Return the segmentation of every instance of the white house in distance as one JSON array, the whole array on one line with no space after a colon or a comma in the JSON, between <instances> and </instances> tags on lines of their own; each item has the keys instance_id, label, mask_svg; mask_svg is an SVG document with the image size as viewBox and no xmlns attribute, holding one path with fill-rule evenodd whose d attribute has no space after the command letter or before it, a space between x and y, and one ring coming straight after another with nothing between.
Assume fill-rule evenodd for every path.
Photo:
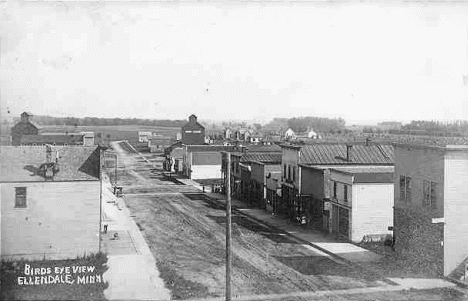
<instances>
[{"instance_id":1,"label":"white house in distance","mask_svg":"<svg viewBox=\"0 0 468 301\"><path fill-rule=\"evenodd\" d=\"M320 136L312 129L311 128L308 132L307 137L310 139L320 139Z\"/></svg>"},{"instance_id":2,"label":"white house in distance","mask_svg":"<svg viewBox=\"0 0 468 301\"><path fill-rule=\"evenodd\" d=\"M290 128L287 128L289 129L285 132L284 137L286 139L296 139L296 135L294 131Z\"/></svg>"},{"instance_id":3,"label":"white house in distance","mask_svg":"<svg viewBox=\"0 0 468 301\"><path fill-rule=\"evenodd\" d=\"M140 131L139 133L138 131L139 141L141 143L148 142L149 138L153 136L152 132L148 131Z\"/></svg>"},{"instance_id":4,"label":"white house in distance","mask_svg":"<svg viewBox=\"0 0 468 301\"><path fill-rule=\"evenodd\" d=\"M83 136L83 145L86 146L94 146L95 144L95 139L94 132L81 132L81 133Z\"/></svg>"}]
</instances>

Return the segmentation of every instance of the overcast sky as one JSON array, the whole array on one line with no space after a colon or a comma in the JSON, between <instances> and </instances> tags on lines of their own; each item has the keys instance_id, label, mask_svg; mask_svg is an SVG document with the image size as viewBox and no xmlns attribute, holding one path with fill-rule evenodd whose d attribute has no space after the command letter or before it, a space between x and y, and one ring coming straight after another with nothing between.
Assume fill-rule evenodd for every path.
<instances>
[{"instance_id":1,"label":"overcast sky","mask_svg":"<svg viewBox=\"0 0 468 301\"><path fill-rule=\"evenodd\" d=\"M454 4L380 4L316 2L298 3L219 3L106 2L102 4L42 2L19 4L15 1L3 2L0 25L1 43L1 114L6 114L7 107L14 116L25 110L38 115L155 118L184 119L193 112L202 119L270 119L274 117L308 116L341 117L349 123L372 123L379 120L446 119L468 119L468 73L468 5Z\"/></svg>"}]
</instances>

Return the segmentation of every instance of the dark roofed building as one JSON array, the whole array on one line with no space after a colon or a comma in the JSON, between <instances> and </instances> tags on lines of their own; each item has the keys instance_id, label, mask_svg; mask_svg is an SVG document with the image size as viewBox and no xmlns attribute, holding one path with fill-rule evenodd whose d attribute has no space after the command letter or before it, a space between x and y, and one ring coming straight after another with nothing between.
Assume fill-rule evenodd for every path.
<instances>
[{"instance_id":1,"label":"dark roofed building","mask_svg":"<svg viewBox=\"0 0 468 301\"><path fill-rule=\"evenodd\" d=\"M282 153L247 153L242 156L240 160L241 163L247 163L256 162L272 164L281 164L282 157Z\"/></svg>"},{"instance_id":2,"label":"dark roofed building","mask_svg":"<svg viewBox=\"0 0 468 301\"><path fill-rule=\"evenodd\" d=\"M37 135L38 133L38 129L35 125L30 122L30 117L34 115L31 114L24 111L21 115L21 120L11 128L11 142L13 146L15 146L20 145L21 141L21 137L24 135Z\"/></svg>"},{"instance_id":3,"label":"dark roofed building","mask_svg":"<svg viewBox=\"0 0 468 301\"><path fill-rule=\"evenodd\" d=\"M160 153L164 152L164 149L170 146L174 141L174 139L170 137L150 137L148 140L148 147L150 148L150 152L160 152Z\"/></svg>"},{"instance_id":4,"label":"dark roofed building","mask_svg":"<svg viewBox=\"0 0 468 301\"><path fill-rule=\"evenodd\" d=\"M270 152L274 152L281 153L281 146L279 145L274 144L270 145L250 145L246 146L246 152L250 153L257 152L265 153Z\"/></svg>"},{"instance_id":5,"label":"dark roofed building","mask_svg":"<svg viewBox=\"0 0 468 301\"><path fill-rule=\"evenodd\" d=\"M189 122L183 126L181 130L182 136L182 143L186 145L201 145L205 144L205 129L201 124L197 122L197 118L196 116L192 114L189 118Z\"/></svg>"},{"instance_id":6,"label":"dark roofed building","mask_svg":"<svg viewBox=\"0 0 468 301\"><path fill-rule=\"evenodd\" d=\"M292 145L286 144L282 145L282 202L278 207L280 212L286 213L293 219L297 219L301 220L305 217L309 221L317 228L329 229L326 219L322 220L322 213L324 209L323 195L320 194L313 197L306 194L304 196L304 191L320 182L324 182L325 174L324 172L314 176L314 180L304 183L305 178L303 174L304 166L320 166L330 168L361 166L380 166L384 167L388 166L393 167L395 162L394 155L393 146L389 145L382 145L373 143L341 144L332 143L328 144L320 143L319 144L297 145ZM366 178L379 177L383 181L389 182L388 173L378 174L372 175L364 175L360 174L355 177L367 182Z\"/></svg>"},{"instance_id":7,"label":"dark roofed building","mask_svg":"<svg viewBox=\"0 0 468 301\"><path fill-rule=\"evenodd\" d=\"M186 147L187 151L202 152L233 152L239 149L235 146L213 145L187 145Z\"/></svg>"},{"instance_id":8,"label":"dark roofed building","mask_svg":"<svg viewBox=\"0 0 468 301\"><path fill-rule=\"evenodd\" d=\"M393 178L394 170L395 170L394 166L350 166L330 167L334 170L345 174L349 174L354 176L353 183L393 183L394 179Z\"/></svg>"},{"instance_id":9,"label":"dark roofed building","mask_svg":"<svg viewBox=\"0 0 468 301\"><path fill-rule=\"evenodd\" d=\"M2 247L1 258L7 260L26 259L31 260L50 259L69 259L86 254L97 254L100 250L101 200L101 179L100 175L101 151L100 147L68 146L10 146L1 148L0 157L0 186L1 202L0 206L2 219L1 235Z\"/></svg>"},{"instance_id":10,"label":"dark roofed building","mask_svg":"<svg viewBox=\"0 0 468 301\"><path fill-rule=\"evenodd\" d=\"M243 193L244 197L250 204L255 205L261 208L266 209L274 204L267 202L267 179L273 174L281 174L281 167L282 153L246 153L241 159L241 164L248 164L250 167L250 183L244 188ZM241 172L245 171L241 168Z\"/></svg>"},{"instance_id":11,"label":"dark roofed building","mask_svg":"<svg viewBox=\"0 0 468 301\"><path fill-rule=\"evenodd\" d=\"M21 146L17 147L2 147L0 155L0 182L34 182L46 180L40 172L40 166L46 162L46 146ZM100 178L99 173L100 150L96 147L72 146L52 146L52 161L57 161L59 166L59 170L53 178L53 181L72 181L97 180Z\"/></svg>"},{"instance_id":12,"label":"dark roofed building","mask_svg":"<svg viewBox=\"0 0 468 301\"><path fill-rule=\"evenodd\" d=\"M354 144L313 144L304 146L290 145L281 145L285 148L294 149L300 151L299 163L317 165L321 164L332 165L374 165L378 164L387 165L394 165L394 157L393 146L389 145L371 144L372 145Z\"/></svg>"},{"instance_id":13,"label":"dark roofed building","mask_svg":"<svg viewBox=\"0 0 468 301\"><path fill-rule=\"evenodd\" d=\"M394 187L393 182L394 166L371 165L349 165L345 166L331 165L301 165L301 197L306 209L304 213L315 228L324 230L357 243L363 241L378 241L383 239L391 233L387 228L393 225L393 205Z\"/></svg>"}]
</instances>

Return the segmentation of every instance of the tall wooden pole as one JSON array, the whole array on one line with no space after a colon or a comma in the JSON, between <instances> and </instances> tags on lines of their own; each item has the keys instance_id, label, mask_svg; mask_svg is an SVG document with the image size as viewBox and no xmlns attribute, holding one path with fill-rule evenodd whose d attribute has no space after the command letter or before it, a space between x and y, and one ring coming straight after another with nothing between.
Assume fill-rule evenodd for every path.
<instances>
[{"instance_id":1,"label":"tall wooden pole","mask_svg":"<svg viewBox=\"0 0 468 301\"><path fill-rule=\"evenodd\" d=\"M115 154L115 162L114 175L114 179L115 185L117 188L117 175L118 161L117 154Z\"/></svg>"},{"instance_id":2,"label":"tall wooden pole","mask_svg":"<svg viewBox=\"0 0 468 301\"><path fill-rule=\"evenodd\" d=\"M227 196L226 205L226 301L231 301L231 266L232 262L231 245L231 157L229 152L227 152L227 163L226 170L227 174L226 183L226 192Z\"/></svg>"}]
</instances>

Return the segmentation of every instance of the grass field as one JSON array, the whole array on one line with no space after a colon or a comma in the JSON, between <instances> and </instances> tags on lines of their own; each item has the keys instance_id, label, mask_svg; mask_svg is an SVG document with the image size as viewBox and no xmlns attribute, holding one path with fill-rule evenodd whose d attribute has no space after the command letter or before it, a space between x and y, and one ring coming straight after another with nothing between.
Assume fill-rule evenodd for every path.
<instances>
[{"instance_id":1,"label":"grass field","mask_svg":"<svg viewBox=\"0 0 468 301\"><path fill-rule=\"evenodd\" d=\"M63 133L90 132L94 132L95 136L95 143L98 144L108 145L109 141L127 140L134 146L136 147L138 143L138 132L143 131L149 131L165 137L176 138L176 133L180 131L180 128L169 127L149 126L128 125L116 126L67 126L55 125L53 126L38 126L39 130L39 134L48 133ZM0 138L2 145L6 145L9 140L9 129L5 128L2 131Z\"/></svg>"},{"instance_id":2,"label":"grass field","mask_svg":"<svg viewBox=\"0 0 468 301\"><path fill-rule=\"evenodd\" d=\"M125 126L80 126L76 127L72 126L45 126L40 128L40 133L44 133L57 132L62 133L67 132L80 132L87 131L94 132L96 137L100 136L105 140L115 141L120 140L129 140L132 144L138 142L138 131L150 131L155 133L164 137L168 137L175 138L176 133L180 131L180 128L163 127L153 126L123 125Z\"/></svg>"},{"instance_id":3,"label":"grass field","mask_svg":"<svg viewBox=\"0 0 468 301\"><path fill-rule=\"evenodd\" d=\"M63 133L67 132L71 133L80 132L94 132L96 139L96 143L108 144L110 141L127 140L133 145L136 145L138 141L138 131L150 131L162 136L165 137L175 138L177 133L180 131L180 127L141 126L137 125L107 126L68 126L64 125L44 126L36 125L39 129L39 134L46 133ZM9 141L10 132L12 125L3 125L0 129L0 141L1 145L7 145Z\"/></svg>"}]
</instances>

